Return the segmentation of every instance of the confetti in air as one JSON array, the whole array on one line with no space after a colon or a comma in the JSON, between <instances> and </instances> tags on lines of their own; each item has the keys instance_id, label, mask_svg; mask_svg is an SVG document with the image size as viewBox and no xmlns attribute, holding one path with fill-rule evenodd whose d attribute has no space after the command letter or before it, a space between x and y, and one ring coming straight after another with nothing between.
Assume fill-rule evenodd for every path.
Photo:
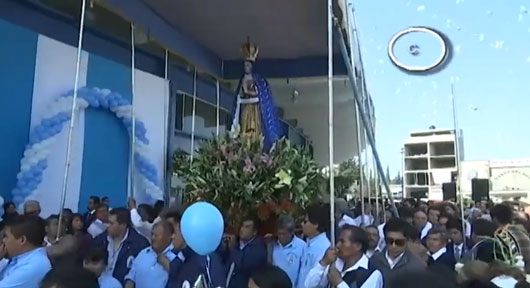
<instances>
[{"instance_id":1,"label":"confetti in air","mask_svg":"<svg viewBox=\"0 0 530 288\"><path fill-rule=\"evenodd\" d=\"M485 40L485 34L481 33L480 35L479 33L479 41L481 41L481 42Z\"/></svg>"},{"instance_id":2,"label":"confetti in air","mask_svg":"<svg viewBox=\"0 0 530 288\"><path fill-rule=\"evenodd\" d=\"M461 51L461 45L457 45L456 47L455 45L455 51L456 53L460 53Z\"/></svg>"},{"instance_id":3,"label":"confetti in air","mask_svg":"<svg viewBox=\"0 0 530 288\"><path fill-rule=\"evenodd\" d=\"M417 7L417 11L420 12L425 10L425 6L422 5Z\"/></svg>"},{"instance_id":4,"label":"confetti in air","mask_svg":"<svg viewBox=\"0 0 530 288\"><path fill-rule=\"evenodd\" d=\"M495 43L491 43L490 46L496 49L502 49L504 45L504 41L495 41Z\"/></svg>"},{"instance_id":5,"label":"confetti in air","mask_svg":"<svg viewBox=\"0 0 530 288\"><path fill-rule=\"evenodd\" d=\"M490 16L494 13L490 10L488 10L487 13L488 16Z\"/></svg>"}]
</instances>

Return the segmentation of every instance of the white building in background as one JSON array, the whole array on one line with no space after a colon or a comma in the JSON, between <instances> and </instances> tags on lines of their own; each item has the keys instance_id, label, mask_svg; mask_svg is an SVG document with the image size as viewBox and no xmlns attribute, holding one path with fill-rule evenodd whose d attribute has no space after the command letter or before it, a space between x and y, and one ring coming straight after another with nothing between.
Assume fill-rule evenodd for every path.
<instances>
[{"instance_id":1,"label":"white building in background","mask_svg":"<svg viewBox=\"0 0 530 288\"><path fill-rule=\"evenodd\" d=\"M490 187L490 197L502 200L510 200L511 198L526 197L530 197L530 158L528 159L500 160L480 161L463 161L461 164L461 188L463 192L471 198L472 188L472 179L489 179Z\"/></svg>"},{"instance_id":2,"label":"white building in background","mask_svg":"<svg viewBox=\"0 0 530 288\"><path fill-rule=\"evenodd\" d=\"M411 132L410 137L405 141L404 148L403 165L404 197L414 197L427 198L430 200L443 200L443 194L442 187L443 183L452 182L458 173L457 162L458 157L463 160L463 141L462 132L458 133L460 137L455 137L455 129L431 129L431 130ZM457 153L457 145L461 153ZM458 145L455 140L458 138Z\"/></svg>"}]
</instances>

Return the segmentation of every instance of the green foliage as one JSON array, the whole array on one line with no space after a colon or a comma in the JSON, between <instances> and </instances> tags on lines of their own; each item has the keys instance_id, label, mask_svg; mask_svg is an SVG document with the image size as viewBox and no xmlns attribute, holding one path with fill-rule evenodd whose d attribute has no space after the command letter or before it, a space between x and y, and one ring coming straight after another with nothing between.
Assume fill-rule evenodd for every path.
<instances>
[{"instance_id":1,"label":"green foliage","mask_svg":"<svg viewBox=\"0 0 530 288\"><path fill-rule=\"evenodd\" d=\"M349 192L350 187L360 180L360 173L358 164L355 159L350 159L341 163L335 170L335 176L334 180L335 190L336 196L344 198Z\"/></svg>"},{"instance_id":2,"label":"green foliage","mask_svg":"<svg viewBox=\"0 0 530 288\"><path fill-rule=\"evenodd\" d=\"M324 178L320 173L318 166L307 151L291 146L288 140L283 139L277 142L269 152L263 152L263 141L249 139L243 136L235 138L228 136L204 141L191 162L190 156L183 153L175 153L173 161L174 172L181 176L185 185L185 202L190 203L197 201L208 201L215 205L233 221L238 221L246 214L256 214L263 220L267 219L270 215L285 212L292 212L297 208L303 208L312 200L318 198L321 191Z\"/></svg>"}]
</instances>

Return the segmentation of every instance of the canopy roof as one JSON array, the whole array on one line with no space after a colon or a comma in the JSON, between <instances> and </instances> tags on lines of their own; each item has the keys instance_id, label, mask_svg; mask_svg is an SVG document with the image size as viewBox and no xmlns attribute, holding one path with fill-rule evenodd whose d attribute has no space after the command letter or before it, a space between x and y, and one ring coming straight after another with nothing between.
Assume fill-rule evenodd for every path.
<instances>
[{"instance_id":1,"label":"canopy roof","mask_svg":"<svg viewBox=\"0 0 530 288\"><path fill-rule=\"evenodd\" d=\"M107 0L103 3L146 30L155 38L175 53L185 58L202 70L224 78L237 78L241 75L240 48L248 36L260 47L260 72L268 78L322 76L327 74L327 2L319 0L256 0L252 1L240 0L213 1L201 0L190 1L180 0ZM345 68L341 58L337 57L335 64L336 74L345 74Z\"/></svg>"}]
</instances>

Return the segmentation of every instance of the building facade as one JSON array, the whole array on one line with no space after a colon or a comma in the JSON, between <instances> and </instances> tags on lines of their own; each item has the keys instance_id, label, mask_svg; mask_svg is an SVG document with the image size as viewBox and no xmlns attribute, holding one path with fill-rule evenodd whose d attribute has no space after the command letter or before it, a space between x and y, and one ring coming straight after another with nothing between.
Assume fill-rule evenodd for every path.
<instances>
[{"instance_id":1,"label":"building facade","mask_svg":"<svg viewBox=\"0 0 530 288\"><path fill-rule=\"evenodd\" d=\"M528 159L500 160L478 161L463 161L461 167L461 188L466 196L471 197L472 189L472 179L489 179L489 185L490 198L497 200L511 200L515 198L524 198L530 196L530 158Z\"/></svg>"},{"instance_id":2,"label":"building facade","mask_svg":"<svg viewBox=\"0 0 530 288\"><path fill-rule=\"evenodd\" d=\"M442 184L454 181L458 170L458 159L463 159L463 140L461 131L459 137L455 137L455 130L449 129L431 129L431 130L411 132L410 137L405 141L404 148L403 164L404 178L404 197L422 198L426 198L430 200L443 200Z\"/></svg>"}]
</instances>

